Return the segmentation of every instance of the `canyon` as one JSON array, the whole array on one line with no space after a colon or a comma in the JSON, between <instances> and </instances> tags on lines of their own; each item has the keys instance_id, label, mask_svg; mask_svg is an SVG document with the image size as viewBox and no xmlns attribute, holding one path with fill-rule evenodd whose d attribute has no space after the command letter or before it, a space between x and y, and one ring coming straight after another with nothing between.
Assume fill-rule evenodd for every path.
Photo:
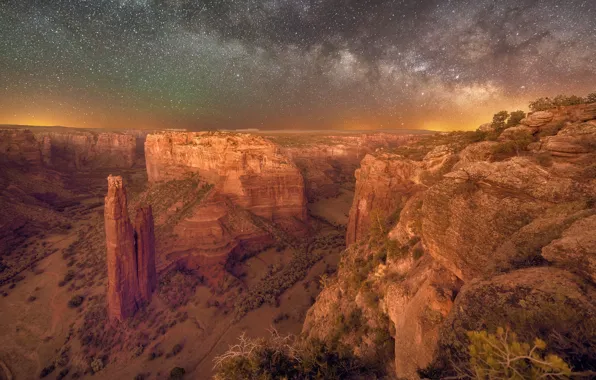
<instances>
[{"instance_id":1,"label":"canyon","mask_svg":"<svg viewBox=\"0 0 596 380\"><path fill-rule=\"evenodd\" d=\"M424 133L295 133L257 132L99 131L8 128L0 131L2 253L0 263L0 336L6 344L0 351L0 365L16 377L47 372L60 378L165 378L175 368L184 368L187 378L208 378L224 370L215 364L239 340L260 345L272 337L290 347L288 334L294 335L296 353L324 348L328 354L374 370L370 378L438 378L461 375L469 360L469 331L495 333L502 326L523 342L544 341L547 349L577 371L595 371L596 291L596 243L593 232L596 225L596 103L539 110L505 128L490 122L474 132Z\"/></svg>"}]
</instances>

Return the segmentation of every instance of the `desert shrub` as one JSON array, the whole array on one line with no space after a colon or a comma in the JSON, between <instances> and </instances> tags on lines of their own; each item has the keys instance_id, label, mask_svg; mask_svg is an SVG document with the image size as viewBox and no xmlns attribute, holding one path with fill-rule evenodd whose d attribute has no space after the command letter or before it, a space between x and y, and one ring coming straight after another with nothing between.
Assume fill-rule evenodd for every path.
<instances>
[{"instance_id":1,"label":"desert shrub","mask_svg":"<svg viewBox=\"0 0 596 380\"><path fill-rule=\"evenodd\" d=\"M546 97L547 98L540 98L530 102L529 106L530 110L534 112L539 111L543 111L549 109L556 107L555 106L553 102L550 98Z\"/></svg>"},{"instance_id":2,"label":"desert shrub","mask_svg":"<svg viewBox=\"0 0 596 380\"><path fill-rule=\"evenodd\" d=\"M175 345L174 345L171 351L171 356L175 356L181 352L183 348L183 345L181 344L177 344Z\"/></svg>"},{"instance_id":3,"label":"desert shrub","mask_svg":"<svg viewBox=\"0 0 596 380\"><path fill-rule=\"evenodd\" d=\"M421 247L417 247L413 250L412 255L414 260L418 260L419 259L423 256L424 252L424 251Z\"/></svg>"},{"instance_id":4,"label":"desert shrub","mask_svg":"<svg viewBox=\"0 0 596 380\"><path fill-rule=\"evenodd\" d=\"M171 309L175 309L181 306L186 305L193 295L200 281L196 274L189 270L183 268L179 268L169 272L164 276L160 280L158 288L158 295Z\"/></svg>"},{"instance_id":5,"label":"desert shrub","mask_svg":"<svg viewBox=\"0 0 596 380\"><path fill-rule=\"evenodd\" d=\"M40 373L39 378L45 378L55 370L55 366L56 365L52 364L48 366L43 368Z\"/></svg>"},{"instance_id":6,"label":"desert shrub","mask_svg":"<svg viewBox=\"0 0 596 380\"><path fill-rule=\"evenodd\" d=\"M552 156L550 153L546 152L541 152L535 156L536 161L542 166L544 167L548 167L552 166L553 162Z\"/></svg>"},{"instance_id":7,"label":"desert shrub","mask_svg":"<svg viewBox=\"0 0 596 380\"><path fill-rule=\"evenodd\" d=\"M505 126L507 128L515 126L519 124L521 120L525 118L526 116L525 112L521 110L517 110L510 113L509 117Z\"/></svg>"},{"instance_id":8,"label":"desert shrub","mask_svg":"<svg viewBox=\"0 0 596 380\"><path fill-rule=\"evenodd\" d=\"M491 125L495 130L501 130L505 128L505 123L508 117L509 117L509 113L506 111L501 111L493 115L493 119Z\"/></svg>"},{"instance_id":9,"label":"desert shrub","mask_svg":"<svg viewBox=\"0 0 596 380\"><path fill-rule=\"evenodd\" d=\"M565 95L557 95L552 101L553 105L558 107L559 106L568 106L582 104L584 101L581 97L574 95L569 96Z\"/></svg>"},{"instance_id":10,"label":"desert shrub","mask_svg":"<svg viewBox=\"0 0 596 380\"><path fill-rule=\"evenodd\" d=\"M234 306L235 317L237 320L241 318L250 311L258 308L265 303L274 305L278 296L286 290L305 277L311 267L322 258L321 253L309 252L304 248L296 248L290 262L284 268L279 271L270 273L266 276L257 284L242 294L238 297Z\"/></svg>"},{"instance_id":11,"label":"desert shrub","mask_svg":"<svg viewBox=\"0 0 596 380\"><path fill-rule=\"evenodd\" d=\"M470 343L468 350L470 358L468 365L459 370L465 375L478 379L504 379L567 378L571 375L571 368L557 355L543 353L546 348L546 344L543 340L536 338L532 345L528 343L519 341L516 334L500 327L495 334L490 334L486 331L471 331L467 333Z\"/></svg>"},{"instance_id":12,"label":"desert shrub","mask_svg":"<svg viewBox=\"0 0 596 380\"><path fill-rule=\"evenodd\" d=\"M81 295L75 295L69 300L68 305L71 308L76 308L80 306L83 302L84 301L84 297Z\"/></svg>"},{"instance_id":13,"label":"desert shrub","mask_svg":"<svg viewBox=\"0 0 596 380\"><path fill-rule=\"evenodd\" d=\"M186 372L184 368L180 367L174 367L170 372L169 380L179 380L183 379Z\"/></svg>"},{"instance_id":14,"label":"desert shrub","mask_svg":"<svg viewBox=\"0 0 596 380\"><path fill-rule=\"evenodd\" d=\"M513 155L518 155L522 152L528 149L529 144L533 142L533 136L523 131L518 131L511 135L511 140L505 141L497 144L493 146L492 151L493 155L497 158L504 158Z\"/></svg>"},{"instance_id":15,"label":"desert shrub","mask_svg":"<svg viewBox=\"0 0 596 380\"><path fill-rule=\"evenodd\" d=\"M61 380L65 378L69 373L69 368L63 368L59 373L56 378L56 380Z\"/></svg>"},{"instance_id":16,"label":"desert shrub","mask_svg":"<svg viewBox=\"0 0 596 380\"><path fill-rule=\"evenodd\" d=\"M214 359L216 374L214 378L218 380L255 379L334 379L357 378L364 375L373 375L379 373L376 369L368 367L355 357L347 347L337 344L330 344L317 340L310 340L298 341L292 336L281 336L274 330L269 338L252 340L241 335L238 343L230 347L227 352Z\"/></svg>"},{"instance_id":17,"label":"desert shrub","mask_svg":"<svg viewBox=\"0 0 596 380\"><path fill-rule=\"evenodd\" d=\"M104 363L102 359L102 358L97 357L91 361L90 366L93 372L93 373L97 373L101 371L104 367Z\"/></svg>"}]
</instances>

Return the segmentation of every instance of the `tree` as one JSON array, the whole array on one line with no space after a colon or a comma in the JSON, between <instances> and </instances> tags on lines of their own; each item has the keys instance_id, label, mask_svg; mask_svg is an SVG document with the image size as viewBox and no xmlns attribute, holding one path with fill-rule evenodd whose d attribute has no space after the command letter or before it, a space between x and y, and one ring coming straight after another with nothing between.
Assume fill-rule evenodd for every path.
<instances>
[{"instance_id":1,"label":"tree","mask_svg":"<svg viewBox=\"0 0 596 380\"><path fill-rule=\"evenodd\" d=\"M585 102L588 103L592 103L596 102L596 92L595 92L588 94L585 99Z\"/></svg>"},{"instance_id":2,"label":"tree","mask_svg":"<svg viewBox=\"0 0 596 380\"><path fill-rule=\"evenodd\" d=\"M534 112L539 111L543 111L555 107L555 105L551 99L547 97L548 98L541 98L537 99L529 104L529 106L530 110Z\"/></svg>"},{"instance_id":3,"label":"tree","mask_svg":"<svg viewBox=\"0 0 596 380\"><path fill-rule=\"evenodd\" d=\"M495 130L501 130L505 128L505 122L510 114L506 111L501 111L495 114L494 113L493 119L491 125Z\"/></svg>"},{"instance_id":4,"label":"tree","mask_svg":"<svg viewBox=\"0 0 596 380\"><path fill-rule=\"evenodd\" d=\"M541 378L558 379L568 378L572 373L571 369L565 361L556 355L543 353L546 348L546 344L543 340L536 338L533 345L519 341L516 334L499 326L495 334L490 334L486 331L469 331L467 335L470 341L469 350L470 359L467 368L459 368L461 375L475 379L537 379Z\"/></svg>"},{"instance_id":5,"label":"tree","mask_svg":"<svg viewBox=\"0 0 596 380\"><path fill-rule=\"evenodd\" d=\"M510 113L509 118L506 124L506 128L512 127L518 125L521 120L526 117L526 116L525 112L521 110L517 110Z\"/></svg>"}]
</instances>

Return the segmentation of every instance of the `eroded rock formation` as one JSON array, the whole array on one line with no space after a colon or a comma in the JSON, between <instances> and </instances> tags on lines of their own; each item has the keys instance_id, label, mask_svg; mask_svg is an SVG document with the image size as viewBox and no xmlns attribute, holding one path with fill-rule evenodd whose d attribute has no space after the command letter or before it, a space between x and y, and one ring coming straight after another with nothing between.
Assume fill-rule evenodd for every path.
<instances>
[{"instance_id":1,"label":"eroded rock formation","mask_svg":"<svg viewBox=\"0 0 596 380\"><path fill-rule=\"evenodd\" d=\"M33 134L30 130L20 129L5 129L0 131L0 162L4 162L38 166L42 164L42 159L40 146Z\"/></svg>"},{"instance_id":2,"label":"eroded rock formation","mask_svg":"<svg viewBox=\"0 0 596 380\"><path fill-rule=\"evenodd\" d=\"M225 195L235 203L257 215L273 220L280 218L294 217L300 220L305 220L306 214L303 179L295 165L285 156L280 153L278 146L261 137L245 134L200 132L196 133L169 133L148 135L145 145L145 152L149 182L158 182L186 178L189 173L196 173L207 182L216 185L218 193Z\"/></svg>"},{"instance_id":3,"label":"eroded rock formation","mask_svg":"<svg viewBox=\"0 0 596 380\"><path fill-rule=\"evenodd\" d=\"M577 368L585 368L587 358L595 360L588 345L575 359L568 351L573 342L596 342L596 300L594 259L596 252L594 237L596 186L596 131L592 104L550 110L546 113L534 113L498 141L467 141L464 133L433 137L437 144L422 160L393 154L372 154L364 158L357 174L356 194L350 216L347 242L352 244L343 257L337 277L328 283L307 315L303 330L307 336L330 340L337 339L353 347L356 355L373 360L390 333L394 341L393 368L399 378L418 378L418 370L433 363L435 369L446 368L465 357L467 350L466 330L485 330L493 333L498 326L509 327L528 343L540 337L566 361ZM498 156L522 129L533 142L524 150L513 151L507 156ZM386 237L370 228L373 222L390 231Z\"/></svg>"},{"instance_id":4,"label":"eroded rock formation","mask_svg":"<svg viewBox=\"0 0 596 380\"><path fill-rule=\"evenodd\" d=\"M153 228L153 222L151 208L140 208L137 212L135 227L131 224L128 213L126 191L120 176L108 176L108 193L105 199L104 217L107 253L108 279L108 291L107 298L109 315L112 320L123 320L133 315L142 302L148 302L156 285L155 254Z\"/></svg>"},{"instance_id":5,"label":"eroded rock formation","mask_svg":"<svg viewBox=\"0 0 596 380\"><path fill-rule=\"evenodd\" d=\"M158 271L179 265L196 270L210 284L215 286L222 280L225 266L235 258L274 243L279 233L296 236L305 232L306 212L306 199L304 193L304 179L291 159L281 153L277 145L262 137L245 134L216 132L186 133L166 132L147 136L145 151L148 175L151 186L140 198L154 205L156 225L160 226L157 261Z\"/></svg>"},{"instance_id":6,"label":"eroded rock formation","mask_svg":"<svg viewBox=\"0 0 596 380\"><path fill-rule=\"evenodd\" d=\"M354 171L358 168L363 157L367 154L374 152L379 149L391 149L418 139L420 135L379 133L372 134L350 135L335 135L319 137L310 135L271 135L271 139L281 145L283 153L293 159L304 177L307 198L312 202L320 198L337 196L342 188L353 190L354 184Z\"/></svg>"},{"instance_id":7,"label":"eroded rock formation","mask_svg":"<svg viewBox=\"0 0 596 380\"><path fill-rule=\"evenodd\" d=\"M77 130L60 132L47 131L35 132L36 136L43 145L44 161L48 162L57 167L70 167L78 170L104 167L113 168L129 168L133 166L137 157L136 139L134 135L111 132L97 133Z\"/></svg>"}]
</instances>

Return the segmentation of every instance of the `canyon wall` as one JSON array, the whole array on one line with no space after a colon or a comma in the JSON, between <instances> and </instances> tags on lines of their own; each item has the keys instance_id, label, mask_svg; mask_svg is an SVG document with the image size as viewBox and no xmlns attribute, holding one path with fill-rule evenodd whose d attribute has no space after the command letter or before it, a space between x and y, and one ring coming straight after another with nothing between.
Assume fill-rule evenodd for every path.
<instances>
[{"instance_id":1,"label":"canyon wall","mask_svg":"<svg viewBox=\"0 0 596 380\"><path fill-rule=\"evenodd\" d=\"M120 176L108 176L108 193L105 199L104 217L106 241L108 278L107 293L108 311L111 320L117 320L121 321L133 315L143 302L149 302L157 283L155 263L155 255L152 212L150 207L140 208L137 212L134 229L129 218L126 191Z\"/></svg>"},{"instance_id":2,"label":"canyon wall","mask_svg":"<svg viewBox=\"0 0 596 380\"><path fill-rule=\"evenodd\" d=\"M421 135L382 133L373 133L354 135L280 134L267 136L280 145L283 153L293 159L305 179L306 194L309 201L314 201L318 199L337 196L341 189L354 190L354 173L364 156L379 149L391 149L409 143L418 139Z\"/></svg>"},{"instance_id":3,"label":"canyon wall","mask_svg":"<svg viewBox=\"0 0 596 380\"><path fill-rule=\"evenodd\" d=\"M365 156L357 173L356 192L350 216L347 241L350 245L343 257L337 276L328 282L307 316L303 329L305 336L332 341L337 340L355 348L353 353L367 360L390 357L390 368L399 378L419 378L418 371L432 364L433 376L454 376L453 364L459 365L467 356L467 330L486 330L494 334L497 327L508 327L527 343L539 338L577 370L588 370L596 358L588 348L580 354L571 354L564 344L596 341L596 290L594 286L596 245L594 235L596 187L596 116L594 104L561 108L531 114L518 125L506 130L496 140L485 140L485 132L438 134L414 144L401 154L376 153Z\"/></svg>"},{"instance_id":4,"label":"canyon wall","mask_svg":"<svg viewBox=\"0 0 596 380\"><path fill-rule=\"evenodd\" d=\"M208 283L215 286L223 279L226 265L246 254L275 243L278 234L301 235L306 231L306 200L304 194L304 181L299 171L290 158L283 155L277 145L261 137L247 134L212 132L188 133L166 132L148 135L145 145L145 153L148 176L151 185L139 200L153 205L158 230L157 249L157 266L160 271L179 265L198 271Z\"/></svg>"},{"instance_id":5,"label":"canyon wall","mask_svg":"<svg viewBox=\"0 0 596 380\"><path fill-rule=\"evenodd\" d=\"M0 162L27 165L40 166L42 163L42 158L40 145L31 131L23 129L5 129L0 131Z\"/></svg>"},{"instance_id":6,"label":"canyon wall","mask_svg":"<svg viewBox=\"0 0 596 380\"><path fill-rule=\"evenodd\" d=\"M304 181L299 171L290 159L282 154L276 145L261 137L245 134L210 132L186 133L167 133L148 135L145 145L146 162L149 182L158 182L184 178L190 173L196 173L207 182L215 185L218 193L224 195L234 203L258 215L271 220L282 218L294 217L303 222L306 218L306 213L304 193Z\"/></svg>"},{"instance_id":7,"label":"canyon wall","mask_svg":"<svg viewBox=\"0 0 596 380\"><path fill-rule=\"evenodd\" d=\"M79 170L99 168L130 168L135 164L137 157L137 144L136 137L132 135L113 132L101 132L65 131L63 132L36 132L35 135L43 147L42 151L45 162L53 166L62 168L66 167Z\"/></svg>"}]
</instances>

